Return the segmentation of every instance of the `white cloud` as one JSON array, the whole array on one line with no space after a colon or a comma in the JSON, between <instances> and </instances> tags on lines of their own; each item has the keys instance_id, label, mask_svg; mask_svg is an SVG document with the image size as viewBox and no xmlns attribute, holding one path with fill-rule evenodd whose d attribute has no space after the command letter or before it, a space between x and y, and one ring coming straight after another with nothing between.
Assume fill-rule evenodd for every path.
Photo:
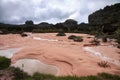
<instances>
[{"instance_id":1,"label":"white cloud","mask_svg":"<svg viewBox=\"0 0 120 80\"><path fill-rule=\"evenodd\" d=\"M77 20L79 23L82 22L88 22L88 15L101 8L106 7L104 6L120 2L119 0L1 0L0 3L0 22L13 23L23 23L27 20L32 20L36 23L41 23L39 22L46 21L52 23L62 22L63 21L70 18Z\"/></svg>"}]
</instances>

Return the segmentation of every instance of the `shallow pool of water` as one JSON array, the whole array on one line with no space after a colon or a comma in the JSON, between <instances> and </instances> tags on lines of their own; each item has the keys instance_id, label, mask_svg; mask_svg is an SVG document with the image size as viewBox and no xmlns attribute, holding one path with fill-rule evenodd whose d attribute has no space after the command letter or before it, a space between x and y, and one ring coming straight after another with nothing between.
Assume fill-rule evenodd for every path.
<instances>
[{"instance_id":1,"label":"shallow pool of water","mask_svg":"<svg viewBox=\"0 0 120 80\"><path fill-rule=\"evenodd\" d=\"M3 56L8 58L12 58L13 54L14 54L18 51L22 49L20 48L10 48L8 49L0 50L0 56Z\"/></svg>"},{"instance_id":2,"label":"shallow pool of water","mask_svg":"<svg viewBox=\"0 0 120 80\"><path fill-rule=\"evenodd\" d=\"M48 65L43 63L38 60L32 59L21 59L16 62L16 63L11 65L11 66L18 67L29 74L30 75L32 75L36 72L47 74L57 75L58 71L58 68L57 67L52 65Z\"/></svg>"}]
</instances>

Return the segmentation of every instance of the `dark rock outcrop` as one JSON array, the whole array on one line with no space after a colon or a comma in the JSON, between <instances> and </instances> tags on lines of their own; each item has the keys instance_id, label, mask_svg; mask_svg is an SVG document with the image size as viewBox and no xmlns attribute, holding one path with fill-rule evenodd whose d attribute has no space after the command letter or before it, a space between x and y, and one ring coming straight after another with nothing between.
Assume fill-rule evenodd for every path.
<instances>
[{"instance_id":1,"label":"dark rock outcrop","mask_svg":"<svg viewBox=\"0 0 120 80\"><path fill-rule=\"evenodd\" d=\"M104 29L102 30L105 32L107 31L105 30L110 31L115 31L119 26L120 28L120 3L117 3L117 4L109 6L107 6L103 9L101 9L89 15L89 24L93 26L98 26Z\"/></svg>"}]
</instances>

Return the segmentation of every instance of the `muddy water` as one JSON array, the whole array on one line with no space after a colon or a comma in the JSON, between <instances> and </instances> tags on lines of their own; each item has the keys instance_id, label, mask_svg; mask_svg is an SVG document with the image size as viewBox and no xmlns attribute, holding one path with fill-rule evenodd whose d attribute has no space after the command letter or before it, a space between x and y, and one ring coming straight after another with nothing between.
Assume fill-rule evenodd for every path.
<instances>
[{"instance_id":1,"label":"muddy water","mask_svg":"<svg viewBox=\"0 0 120 80\"><path fill-rule=\"evenodd\" d=\"M97 51L96 51L90 47L84 47L83 49L88 52L89 52L95 56L101 58L101 59L109 62L114 64L118 66L120 66L120 61L116 60L113 59L107 56L106 56L103 54Z\"/></svg>"},{"instance_id":2,"label":"muddy water","mask_svg":"<svg viewBox=\"0 0 120 80\"><path fill-rule=\"evenodd\" d=\"M22 59L18 60L15 64L13 64L10 66L18 67L26 72L30 75L32 75L36 72L47 74L57 75L58 71L58 68L56 66L48 65L43 63L38 60L32 59Z\"/></svg>"}]
</instances>

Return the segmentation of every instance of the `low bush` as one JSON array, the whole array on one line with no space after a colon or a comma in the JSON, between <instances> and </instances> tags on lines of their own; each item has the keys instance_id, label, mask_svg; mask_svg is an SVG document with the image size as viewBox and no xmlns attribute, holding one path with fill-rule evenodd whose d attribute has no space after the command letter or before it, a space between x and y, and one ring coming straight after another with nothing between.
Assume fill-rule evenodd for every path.
<instances>
[{"instance_id":1,"label":"low bush","mask_svg":"<svg viewBox=\"0 0 120 80\"><path fill-rule=\"evenodd\" d=\"M10 66L11 60L7 58L3 57L0 56L0 70L4 69Z\"/></svg>"},{"instance_id":2,"label":"low bush","mask_svg":"<svg viewBox=\"0 0 120 80\"><path fill-rule=\"evenodd\" d=\"M69 39L71 39L76 42L82 42L83 40L81 36L70 35L68 38Z\"/></svg>"},{"instance_id":3,"label":"low bush","mask_svg":"<svg viewBox=\"0 0 120 80\"><path fill-rule=\"evenodd\" d=\"M100 73L97 75L103 79L101 80L120 80L120 76L116 75L114 75L106 73Z\"/></svg>"},{"instance_id":4,"label":"low bush","mask_svg":"<svg viewBox=\"0 0 120 80\"><path fill-rule=\"evenodd\" d=\"M6 29L2 29L0 34L8 34L10 32Z\"/></svg>"},{"instance_id":5,"label":"low bush","mask_svg":"<svg viewBox=\"0 0 120 80\"><path fill-rule=\"evenodd\" d=\"M74 35L70 35L68 38L68 39L72 39L72 40L77 37Z\"/></svg>"},{"instance_id":6,"label":"low bush","mask_svg":"<svg viewBox=\"0 0 120 80\"><path fill-rule=\"evenodd\" d=\"M66 34L62 32L58 32L60 33L56 34L56 36L66 36Z\"/></svg>"},{"instance_id":7,"label":"low bush","mask_svg":"<svg viewBox=\"0 0 120 80\"><path fill-rule=\"evenodd\" d=\"M35 80L55 80L55 76L47 74L44 74L36 73L31 77Z\"/></svg>"},{"instance_id":8,"label":"low bush","mask_svg":"<svg viewBox=\"0 0 120 80\"><path fill-rule=\"evenodd\" d=\"M99 41L96 39L93 40L89 42L92 43L94 45L100 45L100 41Z\"/></svg>"},{"instance_id":9,"label":"low bush","mask_svg":"<svg viewBox=\"0 0 120 80\"><path fill-rule=\"evenodd\" d=\"M100 67L107 68L109 67L110 69L110 65L107 63L109 62L103 61L99 62L98 63L98 64Z\"/></svg>"},{"instance_id":10,"label":"low bush","mask_svg":"<svg viewBox=\"0 0 120 80\"><path fill-rule=\"evenodd\" d=\"M92 31L88 34L93 35L95 35L99 33L96 31Z\"/></svg>"},{"instance_id":11,"label":"low bush","mask_svg":"<svg viewBox=\"0 0 120 80\"><path fill-rule=\"evenodd\" d=\"M9 70L13 73L14 79L15 80L24 80L29 77L30 77L28 74L18 68L13 67L9 67Z\"/></svg>"},{"instance_id":12,"label":"low bush","mask_svg":"<svg viewBox=\"0 0 120 80\"><path fill-rule=\"evenodd\" d=\"M82 42L83 40L81 36L78 36L73 39L75 42Z\"/></svg>"},{"instance_id":13,"label":"low bush","mask_svg":"<svg viewBox=\"0 0 120 80\"><path fill-rule=\"evenodd\" d=\"M99 73L98 75L94 76L81 76L83 77L75 76L55 76L47 74L35 73L35 74L31 76L27 75L28 74L24 72L18 68L10 67L5 70L7 70L13 73L11 74L13 78L12 80L120 80L120 76L116 75L112 75L107 73Z\"/></svg>"},{"instance_id":14,"label":"low bush","mask_svg":"<svg viewBox=\"0 0 120 80\"><path fill-rule=\"evenodd\" d=\"M24 33L19 34L23 37L27 37L28 35Z\"/></svg>"},{"instance_id":15,"label":"low bush","mask_svg":"<svg viewBox=\"0 0 120 80\"><path fill-rule=\"evenodd\" d=\"M117 43L120 44L120 28L116 30L115 33L117 37Z\"/></svg>"},{"instance_id":16,"label":"low bush","mask_svg":"<svg viewBox=\"0 0 120 80\"><path fill-rule=\"evenodd\" d=\"M120 49L120 44L118 44L117 47L118 48Z\"/></svg>"},{"instance_id":17,"label":"low bush","mask_svg":"<svg viewBox=\"0 0 120 80\"><path fill-rule=\"evenodd\" d=\"M105 35L103 38L102 36L102 41L105 42L107 42L107 37Z\"/></svg>"}]
</instances>

